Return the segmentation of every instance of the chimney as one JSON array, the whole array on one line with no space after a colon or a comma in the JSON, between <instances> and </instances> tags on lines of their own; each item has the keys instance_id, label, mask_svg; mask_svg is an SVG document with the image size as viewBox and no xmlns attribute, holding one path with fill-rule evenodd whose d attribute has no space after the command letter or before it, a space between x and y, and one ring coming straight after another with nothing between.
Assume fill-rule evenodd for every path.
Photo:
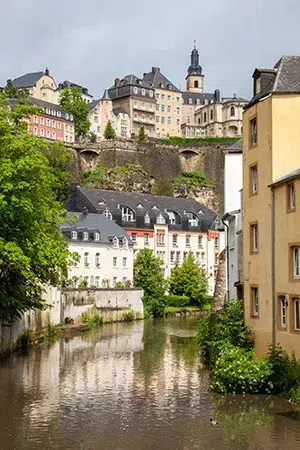
<instances>
[{"instance_id":1,"label":"chimney","mask_svg":"<svg viewBox=\"0 0 300 450\"><path fill-rule=\"evenodd\" d=\"M45 70L45 75L48 76L49 76L49 69L47 66Z\"/></svg>"},{"instance_id":2,"label":"chimney","mask_svg":"<svg viewBox=\"0 0 300 450\"><path fill-rule=\"evenodd\" d=\"M84 206L82 213L83 215L87 216L88 214L88 209L85 207Z\"/></svg>"},{"instance_id":3,"label":"chimney","mask_svg":"<svg viewBox=\"0 0 300 450\"><path fill-rule=\"evenodd\" d=\"M115 80L115 88L118 88L120 84L120 80L121 79L117 78Z\"/></svg>"},{"instance_id":4,"label":"chimney","mask_svg":"<svg viewBox=\"0 0 300 450\"><path fill-rule=\"evenodd\" d=\"M145 77L147 73L143 73L143 77Z\"/></svg>"},{"instance_id":5,"label":"chimney","mask_svg":"<svg viewBox=\"0 0 300 450\"><path fill-rule=\"evenodd\" d=\"M160 72L160 68L158 67L152 67L152 73L155 74L156 72Z\"/></svg>"}]
</instances>

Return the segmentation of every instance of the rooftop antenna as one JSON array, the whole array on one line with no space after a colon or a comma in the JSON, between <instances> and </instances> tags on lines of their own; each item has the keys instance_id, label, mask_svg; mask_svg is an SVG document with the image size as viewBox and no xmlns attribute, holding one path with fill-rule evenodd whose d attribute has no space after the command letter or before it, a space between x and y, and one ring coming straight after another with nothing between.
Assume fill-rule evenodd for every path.
<instances>
[{"instance_id":1,"label":"rooftop antenna","mask_svg":"<svg viewBox=\"0 0 300 450\"><path fill-rule=\"evenodd\" d=\"M196 49L196 38L194 38L194 49Z\"/></svg>"}]
</instances>

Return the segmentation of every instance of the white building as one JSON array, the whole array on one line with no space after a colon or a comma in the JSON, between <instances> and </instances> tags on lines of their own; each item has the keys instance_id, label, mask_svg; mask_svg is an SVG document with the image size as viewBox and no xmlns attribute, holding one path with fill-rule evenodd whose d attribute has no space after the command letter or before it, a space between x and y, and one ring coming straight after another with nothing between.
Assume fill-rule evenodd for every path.
<instances>
[{"instance_id":1,"label":"white building","mask_svg":"<svg viewBox=\"0 0 300 450\"><path fill-rule=\"evenodd\" d=\"M101 214L115 220L117 224L124 228L131 238L135 255L140 249L149 248L162 260L166 278L170 276L172 268L181 263L188 253L192 252L196 260L206 272L209 286L209 294L213 295L218 264L218 255L222 249L223 233L218 231L221 221L218 215L208 208L192 199L158 196L147 194L132 193L104 190L92 190L75 187L66 207L71 211L81 211L85 206L90 212Z\"/></svg>"},{"instance_id":2,"label":"white building","mask_svg":"<svg viewBox=\"0 0 300 450\"><path fill-rule=\"evenodd\" d=\"M243 279L241 259L242 257L242 228L241 205L241 198L243 171L242 167L243 163L242 158L242 142L241 140L224 150L224 194L225 214L223 220L227 226L226 241L227 255L228 257L226 269L227 273L227 294L228 298L243 297L242 289Z\"/></svg>"},{"instance_id":3,"label":"white building","mask_svg":"<svg viewBox=\"0 0 300 450\"><path fill-rule=\"evenodd\" d=\"M85 210L81 213L76 215L78 220L76 223L65 224L61 226L61 230L69 243L69 250L79 255L79 261L72 266L69 270L68 279L73 281L75 287L79 287L86 283L88 287L102 288L115 287L117 283L127 284L131 285L133 280L133 245L125 230L103 215L95 214L90 214Z\"/></svg>"}]
</instances>

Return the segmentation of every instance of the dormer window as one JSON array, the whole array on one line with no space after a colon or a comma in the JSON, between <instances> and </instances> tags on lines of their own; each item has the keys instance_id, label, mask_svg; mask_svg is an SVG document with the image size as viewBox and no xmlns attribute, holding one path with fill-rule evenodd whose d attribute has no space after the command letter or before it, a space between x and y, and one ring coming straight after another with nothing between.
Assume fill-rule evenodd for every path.
<instances>
[{"instance_id":1,"label":"dormer window","mask_svg":"<svg viewBox=\"0 0 300 450\"><path fill-rule=\"evenodd\" d=\"M157 217L156 219L156 223L159 224L165 224L166 222L166 221L162 214L160 213Z\"/></svg>"},{"instance_id":2,"label":"dormer window","mask_svg":"<svg viewBox=\"0 0 300 450\"><path fill-rule=\"evenodd\" d=\"M143 96L147 95L146 94L146 90L143 88L141 91Z\"/></svg>"},{"instance_id":3,"label":"dormer window","mask_svg":"<svg viewBox=\"0 0 300 450\"><path fill-rule=\"evenodd\" d=\"M73 119L73 115L70 115L69 117L71 122L72 120L73 122L74 117Z\"/></svg>"},{"instance_id":4,"label":"dormer window","mask_svg":"<svg viewBox=\"0 0 300 450\"><path fill-rule=\"evenodd\" d=\"M255 95L259 93L260 93L261 89L261 77L258 77L255 81Z\"/></svg>"},{"instance_id":5,"label":"dormer window","mask_svg":"<svg viewBox=\"0 0 300 450\"><path fill-rule=\"evenodd\" d=\"M152 208L152 210L158 210L158 207L155 205L153 205Z\"/></svg>"},{"instance_id":6,"label":"dormer window","mask_svg":"<svg viewBox=\"0 0 300 450\"><path fill-rule=\"evenodd\" d=\"M61 118L59 117L61 117L61 112L59 111L57 111L57 117Z\"/></svg>"},{"instance_id":7,"label":"dormer window","mask_svg":"<svg viewBox=\"0 0 300 450\"><path fill-rule=\"evenodd\" d=\"M97 242L100 240L100 233L96 232L94 234L94 241Z\"/></svg>"},{"instance_id":8,"label":"dormer window","mask_svg":"<svg viewBox=\"0 0 300 450\"><path fill-rule=\"evenodd\" d=\"M122 206L121 210L122 212L122 221L127 222L133 222L135 221L134 212L133 210L126 206Z\"/></svg>"},{"instance_id":9,"label":"dormer window","mask_svg":"<svg viewBox=\"0 0 300 450\"><path fill-rule=\"evenodd\" d=\"M134 87L133 92L134 90L134 94L138 94L138 88L136 87Z\"/></svg>"},{"instance_id":10,"label":"dormer window","mask_svg":"<svg viewBox=\"0 0 300 450\"><path fill-rule=\"evenodd\" d=\"M115 236L113 239L113 248L115 248L115 249L119 248L119 241L117 237Z\"/></svg>"},{"instance_id":11,"label":"dormer window","mask_svg":"<svg viewBox=\"0 0 300 450\"><path fill-rule=\"evenodd\" d=\"M168 213L169 220L169 224L174 225L177 223L180 223L181 221L179 217L178 213L177 213L174 211L170 210L166 210L167 215Z\"/></svg>"},{"instance_id":12,"label":"dormer window","mask_svg":"<svg viewBox=\"0 0 300 450\"><path fill-rule=\"evenodd\" d=\"M144 217L145 224L150 224L150 217L148 213L146 213Z\"/></svg>"},{"instance_id":13,"label":"dormer window","mask_svg":"<svg viewBox=\"0 0 300 450\"><path fill-rule=\"evenodd\" d=\"M124 237L122 241L122 245L124 249L127 249L128 247L128 241L126 237Z\"/></svg>"},{"instance_id":14,"label":"dormer window","mask_svg":"<svg viewBox=\"0 0 300 450\"><path fill-rule=\"evenodd\" d=\"M56 111L54 110L52 110L51 114L54 116L56 116Z\"/></svg>"},{"instance_id":15,"label":"dormer window","mask_svg":"<svg viewBox=\"0 0 300 450\"><path fill-rule=\"evenodd\" d=\"M189 104L193 104L193 102L192 98L189 98Z\"/></svg>"},{"instance_id":16,"label":"dormer window","mask_svg":"<svg viewBox=\"0 0 300 450\"><path fill-rule=\"evenodd\" d=\"M46 114L49 114L50 116L51 113L49 108L46 108Z\"/></svg>"},{"instance_id":17,"label":"dormer window","mask_svg":"<svg viewBox=\"0 0 300 450\"><path fill-rule=\"evenodd\" d=\"M137 208L142 209L144 208L142 204L140 204L142 203L138 204Z\"/></svg>"},{"instance_id":18,"label":"dormer window","mask_svg":"<svg viewBox=\"0 0 300 450\"><path fill-rule=\"evenodd\" d=\"M77 240L77 232L76 231L72 231L71 234L71 239L73 240Z\"/></svg>"},{"instance_id":19,"label":"dormer window","mask_svg":"<svg viewBox=\"0 0 300 450\"><path fill-rule=\"evenodd\" d=\"M83 232L83 241L88 241L89 237L89 236L88 232Z\"/></svg>"},{"instance_id":20,"label":"dormer window","mask_svg":"<svg viewBox=\"0 0 300 450\"><path fill-rule=\"evenodd\" d=\"M105 217L111 220L112 220L112 215L107 208L106 208L103 213Z\"/></svg>"},{"instance_id":21,"label":"dormer window","mask_svg":"<svg viewBox=\"0 0 300 450\"><path fill-rule=\"evenodd\" d=\"M190 212L186 212L185 214L188 219L190 226L195 227L197 227L199 224L199 220L198 218L194 213Z\"/></svg>"}]
</instances>

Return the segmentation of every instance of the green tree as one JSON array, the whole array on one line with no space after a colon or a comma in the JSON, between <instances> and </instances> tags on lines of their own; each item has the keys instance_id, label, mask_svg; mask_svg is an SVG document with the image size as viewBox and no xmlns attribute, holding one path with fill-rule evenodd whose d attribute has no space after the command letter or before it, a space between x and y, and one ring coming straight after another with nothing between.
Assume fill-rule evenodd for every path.
<instances>
[{"instance_id":1,"label":"green tree","mask_svg":"<svg viewBox=\"0 0 300 450\"><path fill-rule=\"evenodd\" d=\"M139 251L139 252L134 263L134 282L135 286L144 289L144 302L147 303L153 299L159 299L164 296L166 288L166 283L163 272L161 259L155 256L152 250L148 249L144 249Z\"/></svg>"},{"instance_id":2,"label":"green tree","mask_svg":"<svg viewBox=\"0 0 300 450\"><path fill-rule=\"evenodd\" d=\"M186 296L190 299L191 303L199 305L203 305L206 299L208 289L208 285L206 275L202 268L197 264L194 257L191 251L184 260L181 266L177 266L172 270L169 282L170 284L170 293L181 296Z\"/></svg>"},{"instance_id":3,"label":"green tree","mask_svg":"<svg viewBox=\"0 0 300 450\"><path fill-rule=\"evenodd\" d=\"M143 141L147 138L146 137L145 128L143 124L142 124L139 130L138 141L142 142Z\"/></svg>"},{"instance_id":4,"label":"green tree","mask_svg":"<svg viewBox=\"0 0 300 450\"><path fill-rule=\"evenodd\" d=\"M45 307L45 302L42 298L44 286L49 283L55 286L59 283L61 275L66 273L70 255L68 249L67 244L58 227L63 220L65 213L57 200L55 191L58 186L58 181L45 154L40 150L45 150L48 146L47 142L30 135L27 130L27 123L21 118L24 111L24 105L15 105L12 112L8 107L2 95L0 101L0 257L0 320L11 322L20 317L22 313L33 308L41 309ZM29 115L29 109L25 109ZM35 112L34 107L31 112Z\"/></svg>"},{"instance_id":5,"label":"green tree","mask_svg":"<svg viewBox=\"0 0 300 450\"><path fill-rule=\"evenodd\" d=\"M7 98L14 99L18 99L18 101L25 101L27 98L29 94L29 93L28 89L24 88L15 88L13 85L12 80L8 79L10 80L7 80L7 84L5 88L4 89L4 93Z\"/></svg>"},{"instance_id":6,"label":"green tree","mask_svg":"<svg viewBox=\"0 0 300 450\"><path fill-rule=\"evenodd\" d=\"M86 103L82 97L82 95L80 87L74 86L62 90L60 98L60 105L71 114L73 115L75 124L75 132L77 137L84 137L88 134L90 127L90 122L88 118L88 108Z\"/></svg>"},{"instance_id":7,"label":"green tree","mask_svg":"<svg viewBox=\"0 0 300 450\"><path fill-rule=\"evenodd\" d=\"M111 140L116 138L116 133L110 121L108 121L104 132L104 136L106 140Z\"/></svg>"}]
</instances>

